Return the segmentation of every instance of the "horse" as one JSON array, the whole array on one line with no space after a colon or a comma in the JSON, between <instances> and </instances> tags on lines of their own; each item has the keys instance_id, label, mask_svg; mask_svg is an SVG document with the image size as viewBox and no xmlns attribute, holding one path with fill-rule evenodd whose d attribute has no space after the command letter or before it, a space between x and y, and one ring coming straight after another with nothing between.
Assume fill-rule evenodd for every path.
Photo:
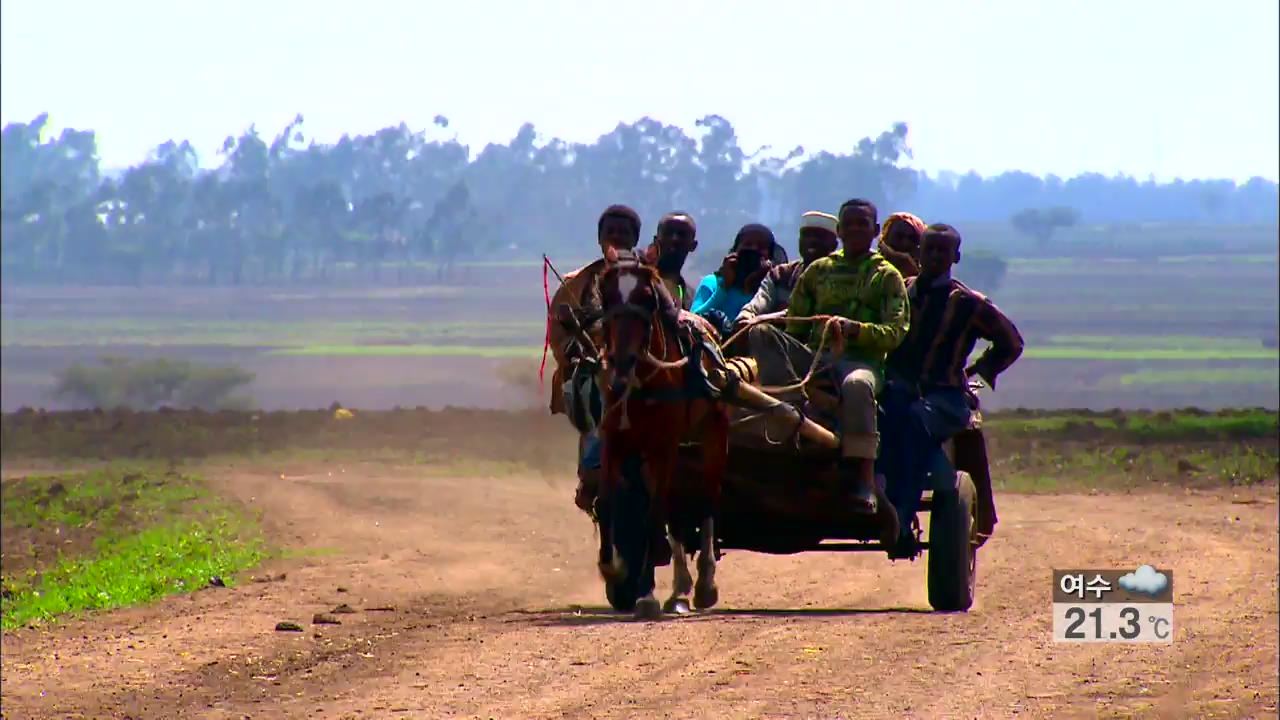
<instances>
[{"instance_id":1,"label":"horse","mask_svg":"<svg viewBox=\"0 0 1280 720\"><path fill-rule=\"evenodd\" d=\"M726 405L698 383L698 370L706 371L712 361L701 346L693 345L689 354L680 345L680 312L654 269L630 252L609 250L598 287L602 327L602 382L604 414L601 420L602 467L597 520L600 528L599 569L614 608L624 609L633 602L636 617L654 619L665 613L689 613L688 594L693 589L693 608L706 609L718 603L714 522L728 460L729 413ZM672 594L660 608L654 596L655 539L665 527L674 575ZM692 478L677 473L679 447L687 439L701 444L702 470ZM698 544L696 584L690 574L686 555L692 557Z\"/></svg>"}]
</instances>

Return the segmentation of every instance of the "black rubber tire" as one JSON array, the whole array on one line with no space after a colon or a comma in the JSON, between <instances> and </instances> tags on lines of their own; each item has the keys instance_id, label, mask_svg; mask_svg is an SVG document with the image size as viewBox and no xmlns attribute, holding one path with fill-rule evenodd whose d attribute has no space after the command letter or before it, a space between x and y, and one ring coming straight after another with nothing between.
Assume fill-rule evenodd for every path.
<instances>
[{"instance_id":1,"label":"black rubber tire","mask_svg":"<svg viewBox=\"0 0 1280 720\"><path fill-rule=\"evenodd\" d=\"M976 490L969 473L957 471L955 490L936 490L933 495L929 533L929 547L927 553L927 586L929 603L934 610L944 612L967 611L972 605L975 593L976 569L976 547L973 542L973 526L976 509Z\"/></svg>"},{"instance_id":2,"label":"black rubber tire","mask_svg":"<svg viewBox=\"0 0 1280 720\"><path fill-rule=\"evenodd\" d=\"M637 599L653 591L655 580L655 572L652 557L647 551L650 537L647 526L649 511L649 498L639 458L629 458L622 463L626 486L616 489L607 510L611 515L615 545L627 568L626 576L619 582L605 582L606 598L613 609L622 612L629 612L634 610Z\"/></svg>"}]
</instances>

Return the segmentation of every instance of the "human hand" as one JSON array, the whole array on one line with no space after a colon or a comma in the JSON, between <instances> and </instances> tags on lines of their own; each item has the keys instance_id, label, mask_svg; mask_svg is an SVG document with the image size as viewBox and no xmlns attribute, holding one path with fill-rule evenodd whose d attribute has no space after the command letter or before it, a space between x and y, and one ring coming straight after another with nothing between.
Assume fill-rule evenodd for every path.
<instances>
[{"instance_id":1,"label":"human hand","mask_svg":"<svg viewBox=\"0 0 1280 720\"><path fill-rule=\"evenodd\" d=\"M749 275L746 280L745 284L747 291L755 291L774 266L771 260L766 259L762 261L758 270Z\"/></svg>"},{"instance_id":2,"label":"human hand","mask_svg":"<svg viewBox=\"0 0 1280 720\"><path fill-rule=\"evenodd\" d=\"M561 325L572 328L579 325L576 314L568 303L559 303L555 309L555 318Z\"/></svg>"},{"instance_id":3,"label":"human hand","mask_svg":"<svg viewBox=\"0 0 1280 720\"><path fill-rule=\"evenodd\" d=\"M724 257L722 264L718 272L725 285L732 285L736 278L737 260L737 252L731 252Z\"/></svg>"}]
</instances>

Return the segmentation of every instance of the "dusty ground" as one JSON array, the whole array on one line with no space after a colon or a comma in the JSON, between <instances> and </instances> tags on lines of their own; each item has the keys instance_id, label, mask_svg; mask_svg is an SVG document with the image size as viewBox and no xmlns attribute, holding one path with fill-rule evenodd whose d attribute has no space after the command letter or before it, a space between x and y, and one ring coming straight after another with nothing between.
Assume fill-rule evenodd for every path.
<instances>
[{"instance_id":1,"label":"dusty ground","mask_svg":"<svg viewBox=\"0 0 1280 720\"><path fill-rule=\"evenodd\" d=\"M255 571L260 575L286 573L285 579L213 589L57 627L6 634L3 643L3 718L187 718L905 718L1276 717L1277 704L1277 513L1274 487L1247 493L1003 497L997 536L980 553L979 601L968 614L940 615L927 612L923 562L892 564L874 554L804 554L785 558L732 552L721 561L721 605L710 613L648 625L606 612L593 564L593 528L572 505L569 478L442 478L421 467L220 467L207 469L207 477L262 512L275 538L308 552ZM1176 641L1172 646L1064 645L1051 642L1049 576L1052 567L1131 567L1143 562L1175 569ZM344 602L358 610L334 625L312 625L312 615ZM298 621L305 632L274 632L281 620Z\"/></svg>"}]
</instances>

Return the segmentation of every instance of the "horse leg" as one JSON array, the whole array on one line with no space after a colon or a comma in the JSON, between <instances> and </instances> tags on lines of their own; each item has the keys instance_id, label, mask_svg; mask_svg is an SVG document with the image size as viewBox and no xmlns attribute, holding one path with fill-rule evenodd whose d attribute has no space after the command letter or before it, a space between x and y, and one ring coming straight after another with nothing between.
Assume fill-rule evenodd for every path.
<instances>
[{"instance_id":1,"label":"horse leg","mask_svg":"<svg viewBox=\"0 0 1280 720\"><path fill-rule=\"evenodd\" d=\"M653 595L654 572L649 524L653 520L651 486L644 476L645 464L643 454L632 449L630 454L613 461L615 483L610 488L608 512L612 517L611 551L613 560L612 566L620 571L617 583L625 587L633 602L632 608L637 618L652 619L661 615L661 605ZM604 465L610 465L607 444Z\"/></svg>"},{"instance_id":2,"label":"horse leg","mask_svg":"<svg viewBox=\"0 0 1280 720\"><path fill-rule=\"evenodd\" d=\"M598 559L598 570L602 578L607 582L621 582L626 576L627 569L625 562L614 541L614 525L610 503L614 502L616 493L612 492L618 485L621 469L606 446L602 451L601 474L598 492L598 507L603 511L599 513L600 543Z\"/></svg>"},{"instance_id":3,"label":"horse leg","mask_svg":"<svg viewBox=\"0 0 1280 720\"><path fill-rule=\"evenodd\" d=\"M705 609L713 607L718 603L718 588L715 581L715 577L717 566L713 543L714 521L712 517L708 516L703 520L701 528L702 540L697 562L698 577L693 596L694 607L698 609Z\"/></svg>"},{"instance_id":4,"label":"horse leg","mask_svg":"<svg viewBox=\"0 0 1280 720\"><path fill-rule=\"evenodd\" d=\"M674 590L679 590L681 567L687 577L688 571L682 544L675 540L669 529L671 481L677 455L679 434L678 429L671 439L664 439L655 445L650 445L646 454L647 468L646 479L649 491L650 524L647 529L650 541L650 553L654 551L653 542L661 542L661 531L667 528L666 539L672 550L672 564L676 579ZM650 588L650 593L637 602L636 615L647 619L657 619L667 607L676 608L678 604L675 594L665 605L659 605Z\"/></svg>"},{"instance_id":5,"label":"horse leg","mask_svg":"<svg viewBox=\"0 0 1280 720\"><path fill-rule=\"evenodd\" d=\"M689 570L685 548L668 527L667 539L672 551L673 577L674 575L672 593L663 606L664 612L682 614L689 611L688 595L693 588L693 578Z\"/></svg>"},{"instance_id":6,"label":"horse leg","mask_svg":"<svg viewBox=\"0 0 1280 720\"><path fill-rule=\"evenodd\" d=\"M694 607L698 609L710 608L718 604L718 588L715 581L717 567L714 540L714 518L719 508L722 485L727 472L728 454L728 416L725 407L716 404L706 418L706 431L703 435L703 490L707 499L700 530L701 546L697 562L698 575L693 597Z\"/></svg>"}]
</instances>

